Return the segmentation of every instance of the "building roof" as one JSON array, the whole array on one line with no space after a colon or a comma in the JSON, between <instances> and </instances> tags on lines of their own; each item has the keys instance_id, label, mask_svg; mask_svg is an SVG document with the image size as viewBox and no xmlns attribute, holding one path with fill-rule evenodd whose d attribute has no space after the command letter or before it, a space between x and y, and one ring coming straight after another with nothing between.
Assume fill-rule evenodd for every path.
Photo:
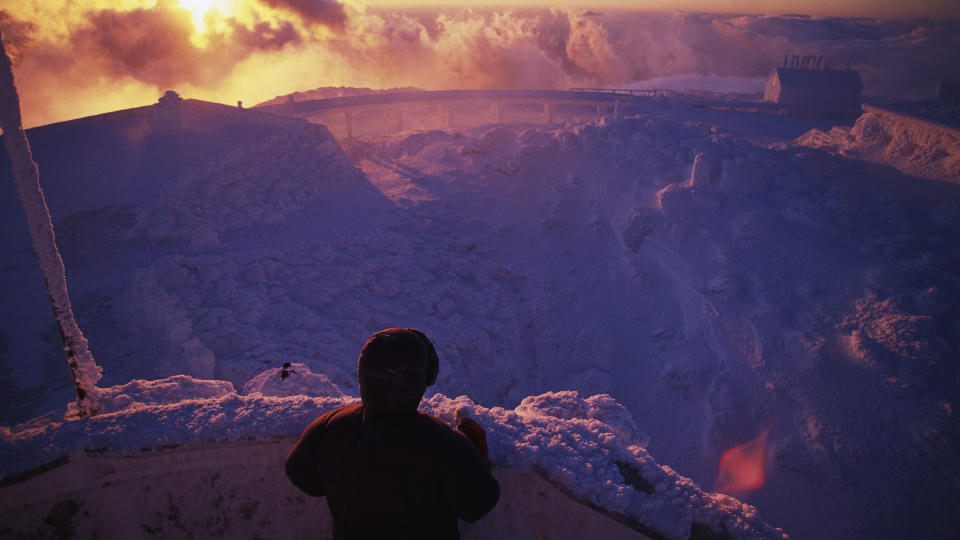
<instances>
[{"instance_id":1,"label":"building roof","mask_svg":"<svg viewBox=\"0 0 960 540\"><path fill-rule=\"evenodd\" d=\"M821 87L826 86L837 89L848 89L859 94L863 87L858 71L851 70L813 69L801 69L778 67L771 72L771 76L776 75L782 87Z\"/></svg>"}]
</instances>

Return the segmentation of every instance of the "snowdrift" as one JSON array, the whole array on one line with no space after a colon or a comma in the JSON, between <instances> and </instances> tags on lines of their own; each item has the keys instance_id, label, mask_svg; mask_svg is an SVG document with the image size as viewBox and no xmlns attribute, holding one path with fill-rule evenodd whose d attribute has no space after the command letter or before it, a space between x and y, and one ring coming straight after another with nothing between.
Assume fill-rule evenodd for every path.
<instances>
[{"instance_id":1,"label":"snowdrift","mask_svg":"<svg viewBox=\"0 0 960 540\"><path fill-rule=\"evenodd\" d=\"M674 538L706 531L777 537L742 503L695 487L713 486L723 452L767 433L762 486L737 494L794 537L946 536L955 524L951 503L958 495L957 365L960 276L960 194L955 184L909 177L896 170L788 143L758 144L810 121L688 109L654 102L625 120L547 125L517 124L416 132L338 143L319 125L251 133L231 149L200 157L174 177L142 184L115 204L111 189L89 189L90 206L51 197L79 319L105 372L104 386L120 389L136 380L171 381L176 374L220 382L172 384L188 389L168 400L140 383L111 395L113 411L84 423L62 422L57 411L72 396L55 340L43 327L44 298L20 239L5 240L4 294L12 306L3 313L6 406L0 447L18 473L68 453L107 447L108 453L179 444L297 435L313 416L356 395L353 373L360 344L374 331L391 326L419 327L436 343L442 364L435 396L424 407L444 418L467 406L491 434L498 468L541 475L579 501ZM275 375L287 361L303 379ZM5 488L4 498L16 495L19 484Z\"/></svg>"},{"instance_id":2,"label":"snowdrift","mask_svg":"<svg viewBox=\"0 0 960 540\"><path fill-rule=\"evenodd\" d=\"M960 126L956 126L957 106L945 102L920 102L887 108L864 105L864 112L852 128L836 127L828 132L813 130L798 138L798 142L807 146L823 148L859 159L891 165L908 174L930 179L960 183ZM952 118L954 125L925 119L924 114L939 119Z\"/></svg>"},{"instance_id":3,"label":"snowdrift","mask_svg":"<svg viewBox=\"0 0 960 540\"><path fill-rule=\"evenodd\" d=\"M42 534L53 528L70 526L89 538L131 538L147 533L163 537L203 537L226 534L232 537L300 537L305 531L330 530L322 501L309 502L285 479L282 464L300 429L321 413L356 399L348 397L266 396L259 392L241 397L226 383L178 376L160 381L137 381L105 390L105 413L84 421L36 420L1 432L4 471L25 471L7 478L1 491L7 533ZM481 408L464 395L454 400L438 394L424 401L421 409L453 424L458 410L470 414L486 428L492 459L506 487L525 486L518 491L506 490L498 512L469 528L470 537L483 538L504 533L511 537L528 537L523 531L539 532L547 536L567 536L565 527L579 517L588 520L569 529L591 538L600 530L622 537L686 538L709 531L731 538L777 538L786 536L762 522L753 508L727 496L708 494L669 468L658 466L642 445L646 441L623 406L605 394L582 399L574 392L561 392L526 398L515 410ZM317 378L302 372L289 386L276 369L271 375L291 392L309 388L314 396L323 392Z\"/></svg>"}]
</instances>

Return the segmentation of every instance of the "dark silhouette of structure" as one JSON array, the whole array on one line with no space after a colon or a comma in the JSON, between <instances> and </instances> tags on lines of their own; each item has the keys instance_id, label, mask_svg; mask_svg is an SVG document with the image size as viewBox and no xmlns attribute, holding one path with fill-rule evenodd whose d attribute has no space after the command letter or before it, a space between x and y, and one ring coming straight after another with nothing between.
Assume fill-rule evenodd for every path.
<instances>
[{"instance_id":1,"label":"dark silhouette of structure","mask_svg":"<svg viewBox=\"0 0 960 540\"><path fill-rule=\"evenodd\" d=\"M785 57L784 66L775 68L767 78L764 91L764 101L787 105L803 106L813 109L838 110L847 109L857 109L860 104L860 95L864 87L857 71L848 69L834 69L820 56L802 56L795 56L790 59Z\"/></svg>"}]
</instances>

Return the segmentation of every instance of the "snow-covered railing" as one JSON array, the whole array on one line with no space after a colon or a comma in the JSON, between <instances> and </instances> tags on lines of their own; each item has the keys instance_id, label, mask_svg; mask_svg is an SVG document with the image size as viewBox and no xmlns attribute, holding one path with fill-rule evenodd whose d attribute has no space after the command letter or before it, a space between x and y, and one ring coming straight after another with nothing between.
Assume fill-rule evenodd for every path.
<instances>
[{"instance_id":1,"label":"snow-covered railing","mask_svg":"<svg viewBox=\"0 0 960 540\"><path fill-rule=\"evenodd\" d=\"M327 109L338 109L368 105L378 105L418 102L495 100L534 100L540 102L555 100L566 100L591 103L602 101L612 104L616 100L615 96L603 97L594 92L551 90L456 90L428 91L397 92L389 92L290 102L285 104L262 106L255 109L282 114L295 114Z\"/></svg>"},{"instance_id":2,"label":"snow-covered railing","mask_svg":"<svg viewBox=\"0 0 960 540\"><path fill-rule=\"evenodd\" d=\"M609 94L619 95L624 94L634 96L640 96L653 97L663 90L637 89L600 88L574 87L569 90L573 92L583 92Z\"/></svg>"},{"instance_id":3,"label":"snow-covered railing","mask_svg":"<svg viewBox=\"0 0 960 540\"><path fill-rule=\"evenodd\" d=\"M436 118L438 127L451 127L457 107L489 106L489 122L503 123L507 106L532 105L542 107L542 120L546 123L553 123L559 106L595 107L598 119L622 109L629 96L628 92L565 91L551 90L450 90L436 91L388 92L309 100L256 107L260 111L305 118L315 118L319 115L342 114L347 138L354 137L354 115L361 112L379 110L391 113L396 121L396 131L405 130L404 111L405 106L431 106L436 108Z\"/></svg>"}]
</instances>

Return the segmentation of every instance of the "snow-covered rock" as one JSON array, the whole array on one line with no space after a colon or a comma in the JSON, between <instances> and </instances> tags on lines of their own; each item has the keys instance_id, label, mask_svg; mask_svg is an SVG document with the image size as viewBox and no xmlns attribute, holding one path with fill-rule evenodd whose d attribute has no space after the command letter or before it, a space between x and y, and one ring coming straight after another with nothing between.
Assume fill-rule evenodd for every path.
<instances>
[{"instance_id":1,"label":"snow-covered rock","mask_svg":"<svg viewBox=\"0 0 960 540\"><path fill-rule=\"evenodd\" d=\"M801 144L814 147L820 147L859 159L891 165L909 174L920 177L956 183L960 183L960 128L935 123L905 114L901 114L884 108L865 106L867 111L859 117L852 128L833 128L829 133L814 129L796 140Z\"/></svg>"},{"instance_id":2,"label":"snow-covered rock","mask_svg":"<svg viewBox=\"0 0 960 540\"><path fill-rule=\"evenodd\" d=\"M243 387L244 394L253 394L257 393L267 396L285 397L287 396L302 395L318 397L340 397L346 395L327 376L321 373L313 373L307 365L300 363L285 363L282 367L268 369L250 379Z\"/></svg>"}]
</instances>

